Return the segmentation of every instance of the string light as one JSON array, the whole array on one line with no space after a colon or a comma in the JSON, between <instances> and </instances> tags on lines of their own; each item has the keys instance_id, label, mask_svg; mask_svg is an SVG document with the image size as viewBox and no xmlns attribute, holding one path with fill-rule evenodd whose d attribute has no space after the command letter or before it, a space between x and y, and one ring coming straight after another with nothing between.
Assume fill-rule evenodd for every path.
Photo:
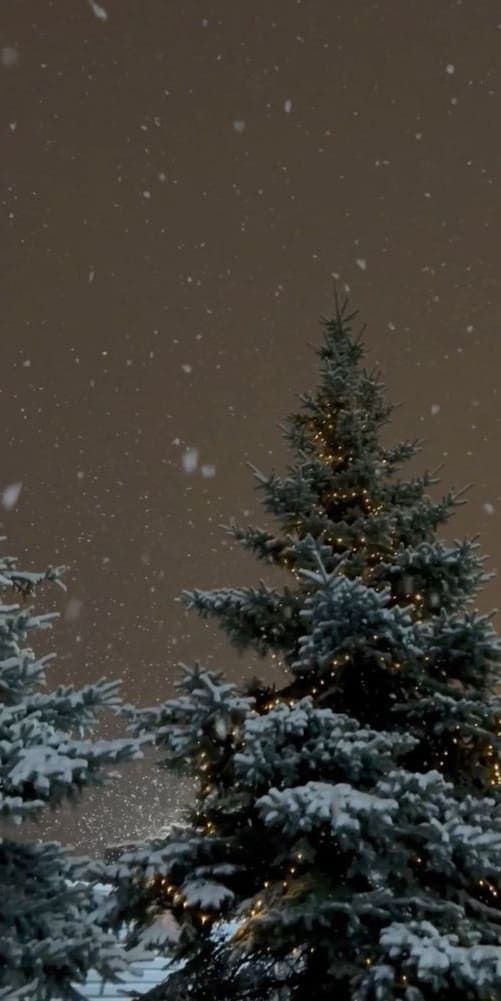
<instances>
[{"instance_id":1,"label":"string light","mask_svg":"<svg viewBox=\"0 0 501 1001\"><path fill-rule=\"evenodd\" d=\"M488 890L494 897L498 896L498 889L486 880L481 879L479 882L479 886Z\"/></svg>"},{"instance_id":2,"label":"string light","mask_svg":"<svg viewBox=\"0 0 501 1001\"><path fill-rule=\"evenodd\" d=\"M321 446L318 452L319 458L328 463L352 462L354 458L338 448L336 452L326 443L325 432L334 432L333 415L329 413L327 422L323 421L321 430L317 429L313 435L313 441ZM327 499L332 502L357 500L366 507L369 514L374 515L383 511L383 504L370 499L368 489L351 490L345 489L327 493ZM367 569L367 577L382 571L377 565L386 560L391 561L391 554L395 552L395 547L384 554L377 551L367 553L363 556L376 565ZM364 534L350 546L348 539L338 536L334 539L338 545L347 547L351 553L358 553L363 546L371 545ZM410 600L418 605L425 601L423 594L419 592L409 595L392 595L392 600L397 601ZM334 669L351 661L353 654L345 653L333 659L330 666ZM497 762L493 766L494 776L491 781L491 785L501 785L501 765ZM251 917L257 916L264 905L263 899L258 897L249 913ZM300 579L299 575L293 567L294 559L289 556L282 558L282 565L291 569L296 579ZM284 703L278 697L267 702L263 709L268 712ZM495 896L499 895L496 888L484 880L480 880L478 885L489 890ZM174 902L182 900L182 894L169 884L167 891L174 894ZM207 821L205 829L208 833L213 833L215 829L212 821ZM495 757L494 747L490 744L487 751L487 758ZM203 925L211 918L206 914L200 914L199 919ZM296 867L292 864L287 871L293 877L296 873ZM364 961L366 966L371 966L373 961L372 957L366 957ZM299 521L295 526L298 535L304 526ZM300 863L303 859L303 852L297 852L295 857ZM265 890L269 889L271 881L265 880L262 886ZM282 880L282 888L287 891L289 885L287 880ZM296 704L296 700L288 700L286 704L291 708ZM210 765L202 760L201 770L206 770ZM313 695L318 695L318 688L314 686L311 690ZM392 666L397 669L401 668L400 662L394 662ZM419 856L414 860L419 864L423 864L423 859ZM407 977L402 974L401 983L406 985ZM379 640L379 636L375 633L372 637L375 643ZM319 678L319 685L325 686L325 679ZM415 609L415 615L419 616L423 609ZM333 678L337 675L333 669L329 675ZM182 907L189 908L189 903L185 900ZM206 752L202 752L201 759L207 758ZM382 459L381 465L386 465L388 460ZM425 656L424 661L428 663L431 657ZM213 786L205 786L208 793ZM442 755L447 757L448 751L444 750ZM453 743L458 744L457 738L453 738ZM382 657L380 663L386 663ZM343 573L344 569L340 568L339 572ZM353 527L351 535L356 531ZM316 951L311 947L310 952ZM444 766L443 760L439 763ZM501 736L501 731L496 735Z\"/></svg>"}]
</instances>

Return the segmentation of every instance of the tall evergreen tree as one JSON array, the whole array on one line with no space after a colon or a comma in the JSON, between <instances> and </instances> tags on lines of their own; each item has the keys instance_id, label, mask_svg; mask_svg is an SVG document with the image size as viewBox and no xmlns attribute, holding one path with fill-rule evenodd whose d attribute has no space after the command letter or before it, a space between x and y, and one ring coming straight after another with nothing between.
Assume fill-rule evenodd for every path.
<instances>
[{"instance_id":1,"label":"tall evergreen tree","mask_svg":"<svg viewBox=\"0 0 501 1001\"><path fill-rule=\"evenodd\" d=\"M56 613L34 615L30 606L33 592L49 580L62 586L62 568L50 568L44 573L22 572L11 557L0 558L0 585L5 603L0 604L0 812L4 836L0 841L0 998L33 1001L52 1001L57 998L72 999L79 997L76 984L83 982L91 966L112 980L127 964L114 936L99 925L87 861L71 859L59 844L33 838L34 830L29 826L27 836L14 837L14 826L39 819L45 811L69 800L76 802L85 787L106 782L109 765L138 756L139 746L135 739L92 741L84 736L94 725L101 710L118 708L117 683L101 681L78 690L65 685L48 692L45 688L45 675L50 656L36 657L26 641L32 632L50 627Z\"/></svg>"},{"instance_id":2,"label":"tall evergreen tree","mask_svg":"<svg viewBox=\"0 0 501 1001\"><path fill-rule=\"evenodd\" d=\"M218 675L199 666L185 671L179 696L156 708L132 712L135 729L153 731L170 767L181 767L197 781L196 801L184 827L125 857L117 868L113 919L135 916L137 929L167 908L177 921L177 944L170 950L185 963L156 996L166 998L305 999L309 992L343 1001L501 998L501 914L498 904L501 840L499 699L494 696L501 650L490 616L481 615L471 604L487 577L475 541L448 543L436 539L436 530L448 520L461 498L450 493L438 501L429 496L433 475L400 478L400 466L419 451L417 441L388 447L380 436L392 413L378 374L363 368L364 346L352 333L353 317L343 305L326 324L320 354L320 385L284 428L295 459L284 477L256 472L266 508L277 520L278 531L232 525L231 534L263 562L286 569L292 581L281 589L266 585L184 593L184 603L219 622L236 648L278 658L290 675L282 690L258 682L241 692Z\"/></svg>"}]
</instances>

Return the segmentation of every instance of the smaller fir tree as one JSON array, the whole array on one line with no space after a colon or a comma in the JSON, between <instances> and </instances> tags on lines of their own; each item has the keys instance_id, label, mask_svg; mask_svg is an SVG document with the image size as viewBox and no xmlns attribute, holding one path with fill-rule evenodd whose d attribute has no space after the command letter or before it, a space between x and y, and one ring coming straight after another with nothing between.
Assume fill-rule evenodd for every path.
<instances>
[{"instance_id":1,"label":"smaller fir tree","mask_svg":"<svg viewBox=\"0 0 501 1001\"><path fill-rule=\"evenodd\" d=\"M61 686L50 692L45 687L46 668L52 656L37 658L26 642L31 633L50 627L57 613L35 615L30 606L35 591L48 581L63 587L62 568L50 568L44 573L19 571L13 557L0 558L0 584L5 603L0 605L0 814L5 835L0 842L0 998L33 1001L52 1001L57 998L72 999L79 997L76 985L83 982L90 968L96 968L105 978L114 979L128 964L114 936L100 927L91 881L92 866L87 859L71 859L59 844L38 840L18 840L13 836L14 826L40 819L44 812L69 800L75 804L86 787L107 783L109 766L140 756L138 740L90 740L84 735L92 730L102 710L119 708L118 683L103 680L78 690L71 686ZM11 595L21 600L21 604L12 602Z\"/></svg>"}]
</instances>

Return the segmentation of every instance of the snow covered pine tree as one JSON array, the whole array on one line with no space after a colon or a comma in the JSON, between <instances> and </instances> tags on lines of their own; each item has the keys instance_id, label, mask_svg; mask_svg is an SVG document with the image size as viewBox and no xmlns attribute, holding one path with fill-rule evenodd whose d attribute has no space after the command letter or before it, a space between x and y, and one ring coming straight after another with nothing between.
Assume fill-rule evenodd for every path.
<instances>
[{"instance_id":1,"label":"snow covered pine tree","mask_svg":"<svg viewBox=\"0 0 501 1001\"><path fill-rule=\"evenodd\" d=\"M49 627L56 613L34 615L28 603L34 590L46 580L61 585L62 568L49 568L44 574L18 571L14 558L4 557L0 559L0 587L9 602L9 594L22 599L22 604L0 604L0 814L4 836L0 841L0 998L28 1001L50 1001L57 998L78 999L75 983L81 983L92 966L111 979L128 965L113 935L102 930L95 918L96 904L85 860L72 860L57 843L13 839L8 833L11 825L37 819L45 807L55 807L65 799L76 799L85 786L105 782L107 765L139 756L138 742L130 739L92 742L81 735L92 727L101 708L118 708L117 683L101 681L78 690L61 686L52 692L44 690L46 665L51 656L36 659L25 643L29 632Z\"/></svg>"},{"instance_id":2,"label":"snow covered pine tree","mask_svg":"<svg viewBox=\"0 0 501 1001\"><path fill-rule=\"evenodd\" d=\"M436 541L436 529L448 520L460 498L451 494L436 502L428 494L432 476L399 479L398 469L419 450L418 442L384 446L380 432L391 415L378 374L363 369L364 350L344 304L327 323L320 352L320 386L287 422L286 435L296 458L285 478L257 474L266 510L276 518L280 532L231 526L233 536L261 560L290 572L293 584L281 590L266 585L184 593L184 604L218 620L235 647L278 658L290 675L285 687L277 691L257 684L243 693L208 669L185 670L179 697L133 716L137 732L154 731L170 766L181 766L198 781L196 801L185 826L122 859L116 870L115 921L133 915L138 930L166 910L177 920L177 942L168 949L184 963L153 995L165 999L277 999L335 998L339 1001L408 1001L501 998L501 911L499 907L501 848L499 699L494 696L501 651L490 617L477 613L470 605L486 577L476 543Z\"/></svg>"}]
</instances>

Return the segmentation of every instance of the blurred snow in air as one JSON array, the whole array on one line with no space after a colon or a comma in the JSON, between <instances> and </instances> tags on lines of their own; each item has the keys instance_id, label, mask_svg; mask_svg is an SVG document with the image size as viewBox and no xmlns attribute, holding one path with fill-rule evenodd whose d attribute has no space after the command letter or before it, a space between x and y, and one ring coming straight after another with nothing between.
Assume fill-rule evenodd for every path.
<instances>
[{"instance_id":1,"label":"blurred snow in air","mask_svg":"<svg viewBox=\"0 0 501 1001\"><path fill-rule=\"evenodd\" d=\"M20 495L22 487L22 481L8 485L3 491L2 496L2 504L5 510L12 510L16 505Z\"/></svg>"},{"instance_id":2,"label":"blurred snow in air","mask_svg":"<svg viewBox=\"0 0 501 1001\"><path fill-rule=\"evenodd\" d=\"M216 469L215 465L211 464L203 464L201 467L201 473L204 478L213 478L216 473Z\"/></svg>"},{"instance_id":3,"label":"blurred snow in air","mask_svg":"<svg viewBox=\"0 0 501 1001\"><path fill-rule=\"evenodd\" d=\"M93 0L89 0L89 5L94 15L98 20L105 21L108 19L108 14L106 10L100 5Z\"/></svg>"},{"instance_id":4,"label":"blurred snow in air","mask_svg":"<svg viewBox=\"0 0 501 1001\"><path fill-rule=\"evenodd\" d=\"M10 68L16 65L19 60L19 52L15 47L11 46L5 46L0 49L0 61L3 67Z\"/></svg>"},{"instance_id":5,"label":"blurred snow in air","mask_svg":"<svg viewBox=\"0 0 501 1001\"><path fill-rule=\"evenodd\" d=\"M71 598L68 602L66 606L64 616L67 622L74 622L79 618L83 604L81 600L75 598Z\"/></svg>"},{"instance_id":6,"label":"blurred snow in air","mask_svg":"<svg viewBox=\"0 0 501 1001\"><path fill-rule=\"evenodd\" d=\"M190 474L196 471L198 464L199 453L198 449L193 447L185 450L182 457L182 462L183 468L186 473Z\"/></svg>"}]
</instances>

